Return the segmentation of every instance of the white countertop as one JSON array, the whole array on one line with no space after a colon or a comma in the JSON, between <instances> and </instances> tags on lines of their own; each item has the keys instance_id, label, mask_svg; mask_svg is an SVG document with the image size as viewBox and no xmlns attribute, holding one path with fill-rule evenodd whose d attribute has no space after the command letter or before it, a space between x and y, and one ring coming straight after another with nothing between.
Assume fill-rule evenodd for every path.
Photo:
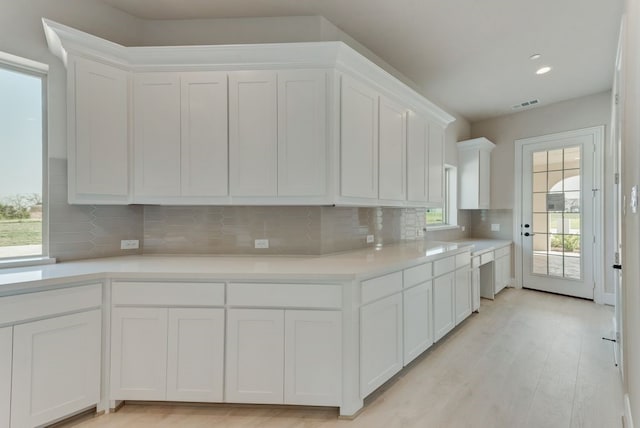
<instances>
[{"instance_id":1,"label":"white countertop","mask_svg":"<svg viewBox=\"0 0 640 428\"><path fill-rule=\"evenodd\" d=\"M453 242L455 242L464 245L472 245L473 247L471 252L473 256L479 255L486 252L491 251L511 245L513 241L506 240L492 239L470 238L459 240Z\"/></svg>"},{"instance_id":2,"label":"white countertop","mask_svg":"<svg viewBox=\"0 0 640 428\"><path fill-rule=\"evenodd\" d=\"M32 291L57 285L103 279L107 277L117 279L175 279L188 280L209 279L232 280L236 279L269 281L286 280L347 281L373 277L428 261L469 250L472 241L444 242L413 241L405 243L319 256L173 256L142 255L93 259L40 266L4 269L0 270L0 296Z\"/></svg>"}]
</instances>

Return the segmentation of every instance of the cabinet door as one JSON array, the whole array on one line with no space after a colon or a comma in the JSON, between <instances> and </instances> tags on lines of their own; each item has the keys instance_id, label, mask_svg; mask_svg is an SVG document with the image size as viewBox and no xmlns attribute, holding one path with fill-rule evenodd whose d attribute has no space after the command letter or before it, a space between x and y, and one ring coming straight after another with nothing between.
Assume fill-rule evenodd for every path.
<instances>
[{"instance_id":1,"label":"cabinet door","mask_svg":"<svg viewBox=\"0 0 640 428\"><path fill-rule=\"evenodd\" d=\"M379 102L379 199L394 201L404 201L406 197L406 117L407 109L381 96Z\"/></svg>"},{"instance_id":2,"label":"cabinet door","mask_svg":"<svg viewBox=\"0 0 640 428\"><path fill-rule=\"evenodd\" d=\"M478 199L478 207L482 209L489 209L490 205L490 159L491 153L487 150L479 150L479 171L478 184L479 188Z\"/></svg>"},{"instance_id":3,"label":"cabinet door","mask_svg":"<svg viewBox=\"0 0 640 428\"><path fill-rule=\"evenodd\" d=\"M69 190L70 202L116 203L127 203L129 187L128 100L128 73L120 69L96 62L80 58L73 58L74 71L70 74L69 88L76 93L71 95L69 113Z\"/></svg>"},{"instance_id":4,"label":"cabinet door","mask_svg":"<svg viewBox=\"0 0 640 428\"><path fill-rule=\"evenodd\" d=\"M311 70L278 72L278 196L321 196L326 195L327 128L326 115L327 104L326 97L327 75L325 71Z\"/></svg>"},{"instance_id":5,"label":"cabinet door","mask_svg":"<svg viewBox=\"0 0 640 428\"><path fill-rule=\"evenodd\" d=\"M223 402L224 323L224 309L209 308L205 309L190 308L186 309L173 309L169 310L168 333L167 390L166 399L170 401L215 402Z\"/></svg>"},{"instance_id":6,"label":"cabinet door","mask_svg":"<svg viewBox=\"0 0 640 428\"><path fill-rule=\"evenodd\" d=\"M433 284L434 340L435 342L447 334L455 325L454 302L454 290L455 274L453 272L434 279Z\"/></svg>"},{"instance_id":7,"label":"cabinet door","mask_svg":"<svg viewBox=\"0 0 640 428\"><path fill-rule=\"evenodd\" d=\"M364 398L389 379L403 367L402 293L399 293L362 307L360 315L361 342L360 355L361 360L360 375L361 382L360 389L361 397Z\"/></svg>"},{"instance_id":8,"label":"cabinet door","mask_svg":"<svg viewBox=\"0 0 640 428\"><path fill-rule=\"evenodd\" d=\"M284 404L316 405L321 406L339 406L341 402L342 376L341 370L342 350L341 318L343 313L337 311L309 311L287 310L285 314L285 377Z\"/></svg>"},{"instance_id":9,"label":"cabinet door","mask_svg":"<svg viewBox=\"0 0 640 428\"><path fill-rule=\"evenodd\" d=\"M478 312L480 308L480 269L481 268L477 267L472 269L471 273L472 293L472 311Z\"/></svg>"},{"instance_id":10,"label":"cabinet door","mask_svg":"<svg viewBox=\"0 0 640 428\"><path fill-rule=\"evenodd\" d=\"M101 310L95 310L86 312L43 320L14 326L12 391L11 408L11 427L29 427L42 425L94 405L100 400L101 354Z\"/></svg>"},{"instance_id":11,"label":"cabinet door","mask_svg":"<svg viewBox=\"0 0 640 428\"><path fill-rule=\"evenodd\" d=\"M444 188L443 184L444 174L444 144L445 136L443 127L436 123L430 122L428 126L429 138L428 148L429 176L428 182L429 196L429 202L434 203L442 203L444 199L443 196Z\"/></svg>"},{"instance_id":12,"label":"cabinet door","mask_svg":"<svg viewBox=\"0 0 640 428\"><path fill-rule=\"evenodd\" d=\"M230 172L230 188L232 196L277 196L277 78L276 72L264 71L240 71L229 74Z\"/></svg>"},{"instance_id":13,"label":"cabinet door","mask_svg":"<svg viewBox=\"0 0 640 428\"><path fill-rule=\"evenodd\" d=\"M111 400L166 400L167 341L167 332L168 310L164 308L142 308L116 307L112 312L111 371Z\"/></svg>"},{"instance_id":14,"label":"cabinet door","mask_svg":"<svg viewBox=\"0 0 640 428\"><path fill-rule=\"evenodd\" d=\"M227 314L227 329L225 398L227 402L278 404L283 404L284 378L284 310L243 309L228 309Z\"/></svg>"},{"instance_id":15,"label":"cabinet door","mask_svg":"<svg viewBox=\"0 0 640 428\"><path fill-rule=\"evenodd\" d=\"M227 74L223 72L188 72L181 74L181 192L182 196L208 197L226 196L228 192L228 161Z\"/></svg>"},{"instance_id":16,"label":"cabinet door","mask_svg":"<svg viewBox=\"0 0 640 428\"><path fill-rule=\"evenodd\" d=\"M341 119L340 164L341 196L374 199L378 199L378 95L374 90L346 76L342 76L341 85Z\"/></svg>"},{"instance_id":17,"label":"cabinet door","mask_svg":"<svg viewBox=\"0 0 640 428\"><path fill-rule=\"evenodd\" d=\"M456 271L455 276L455 307L456 325L458 324L468 317L472 312L472 301L471 278L471 271L467 268L463 268Z\"/></svg>"},{"instance_id":18,"label":"cabinet door","mask_svg":"<svg viewBox=\"0 0 640 428\"><path fill-rule=\"evenodd\" d=\"M134 113L135 197L139 200L145 197L174 197L180 194L181 157L180 88L179 77L178 73L160 72L158 73L139 73L134 75Z\"/></svg>"},{"instance_id":19,"label":"cabinet door","mask_svg":"<svg viewBox=\"0 0 640 428\"><path fill-rule=\"evenodd\" d=\"M407 290L403 294L404 337L404 364L405 366L431 346L433 342L432 301L432 282L428 281Z\"/></svg>"},{"instance_id":20,"label":"cabinet door","mask_svg":"<svg viewBox=\"0 0 640 428\"><path fill-rule=\"evenodd\" d=\"M409 111L407 125L407 200L417 202L426 202L428 199L428 176L429 172L428 153L428 126L426 121L421 116Z\"/></svg>"},{"instance_id":21,"label":"cabinet door","mask_svg":"<svg viewBox=\"0 0 640 428\"><path fill-rule=\"evenodd\" d=\"M13 328L11 327L0 328L0 426L5 427L10 427L11 390L12 366L13 334Z\"/></svg>"},{"instance_id":22,"label":"cabinet door","mask_svg":"<svg viewBox=\"0 0 640 428\"><path fill-rule=\"evenodd\" d=\"M510 256L505 256L499 258L495 260L495 292L496 294L500 291L507 286L510 280Z\"/></svg>"}]
</instances>

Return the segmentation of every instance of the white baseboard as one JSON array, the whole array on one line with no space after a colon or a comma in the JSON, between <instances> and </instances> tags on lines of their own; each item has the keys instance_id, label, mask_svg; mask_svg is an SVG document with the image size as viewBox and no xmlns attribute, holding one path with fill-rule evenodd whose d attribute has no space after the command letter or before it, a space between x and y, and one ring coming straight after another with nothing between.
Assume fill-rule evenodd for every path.
<instances>
[{"instance_id":1,"label":"white baseboard","mask_svg":"<svg viewBox=\"0 0 640 428\"><path fill-rule=\"evenodd\" d=\"M625 394L624 399L624 428L634 428L633 420L632 416L631 411L629 396L628 394Z\"/></svg>"},{"instance_id":2,"label":"white baseboard","mask_svg":"<svg viewBox=\"0 0 640 428\"><path fill-rule=\"evenodd\" d=\"M602 294L602 303L606 305L613 306L615 306L615 293L606 293L606 292Z\"/></svg>"}]
</instances>

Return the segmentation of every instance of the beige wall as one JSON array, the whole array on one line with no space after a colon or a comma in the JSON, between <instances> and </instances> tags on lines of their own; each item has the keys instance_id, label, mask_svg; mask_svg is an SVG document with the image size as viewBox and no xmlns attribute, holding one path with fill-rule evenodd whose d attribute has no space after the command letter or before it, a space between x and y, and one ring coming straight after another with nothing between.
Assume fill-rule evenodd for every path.
<instances>
[{"instance_id":1,"label":"beige wall","mask_svg":"<svg viewBox=\"0 0 640 428\"><path fill-rule=\"evenodd\" d=\"M513 209L514 199L514 141L519 139L602 125L609 127L611 111L611 96L609 91L597 94L496 118L478 122L471 124L471 138L486 137L497 145L491 155L491 209Z\"/></svg>"},{"instance_id":2,"label":"beige wall","mask_svg":"<svg viewBox=\"0 0 640 428\"><path fill-rule=\"evenodd\" d=\"M623 320L624 378L625 388L636 428L640 423L640 253L640 213L633 213L628 208L623 220L623 288ZM640 184L640 114L640 55L640 5L638 0L626 0L626 47L624 51L624 59L623 78L625 91L622 95L623 122L622 131L622 182L624 195L629 199L632 186ZM624 426L631 426L628 422Z\"/></svg>"}]
</instances>

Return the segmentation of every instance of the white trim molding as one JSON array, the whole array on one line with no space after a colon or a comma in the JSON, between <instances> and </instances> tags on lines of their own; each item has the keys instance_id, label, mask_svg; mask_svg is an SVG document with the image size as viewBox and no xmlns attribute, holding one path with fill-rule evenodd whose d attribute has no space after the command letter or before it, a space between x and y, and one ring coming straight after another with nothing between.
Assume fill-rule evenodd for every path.
<instances>
[{"instance_id":1,"label":"white trim molding","mask_svg":"<svg viewBox=\"0 0 640 428\"><path fill-rule=\"evenodd\" d=\"M634 428L633 417L632 417L630 401L629 396L629 394L625 394L624 399L624 428Z\"/></svg>"}]
</instances>

